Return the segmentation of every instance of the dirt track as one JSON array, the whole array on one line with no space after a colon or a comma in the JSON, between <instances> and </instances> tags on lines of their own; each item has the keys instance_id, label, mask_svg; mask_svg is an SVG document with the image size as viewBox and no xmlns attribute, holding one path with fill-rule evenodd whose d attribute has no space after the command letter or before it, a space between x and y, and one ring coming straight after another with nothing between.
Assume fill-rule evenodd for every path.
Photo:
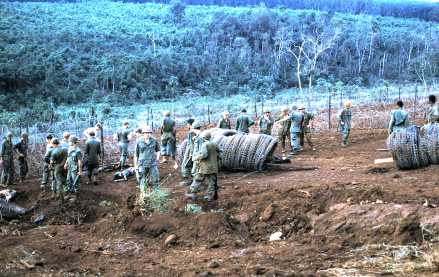
<instances>
[{"instance_id":1,"label":"dirt track","mask_svg":"<svg viewBox=\"0 0 439 277\"><path fill-rule=\"evenodd\" d=\"M353 130L351 147L343 148L339 146L338 133L322 133L315 139L319 151L313 152L307 149L292 160L294 166L318 166L318 171L287 171L281 170L259 173L223 173L219 175L220 198L216 206L204 208L207 212L196 215L187 215L182 211L185 204L182 198L185 188L174 188L180 177L167 165L161 168L162 177L171 174L163 186L170 190L175 201L169 213L142 216L132 204L136 190L134 180L124 183L111 182L111 174L103 175L99 186L83 186L78 199L61 211L53 201L39 195L38 180L31 180L15 188L20 192L17 203L30 207L29 201L39 200L36 211L31 215L20 220L0 223L0 275L9 276L35 275L56 276L60 275L73 276L77 274L111 276L244 276L255 275L278 276L375 276L382 273L410 276L427 276L437 269L439 260L428 261L425 256L438 250L435 242L439 232L439 182L438 166L412 171L397 171L391 163L378 167L373 165L373 159L388 157L388 153L375 150L385 147L386 130ZM30 223L40 211L48 215L45 223L38 227ZM165 239L173 233L178 237L175 244L164 246ZM269 242L270 234L282 231L282 240Z\"/></svg>"}]
</instances>

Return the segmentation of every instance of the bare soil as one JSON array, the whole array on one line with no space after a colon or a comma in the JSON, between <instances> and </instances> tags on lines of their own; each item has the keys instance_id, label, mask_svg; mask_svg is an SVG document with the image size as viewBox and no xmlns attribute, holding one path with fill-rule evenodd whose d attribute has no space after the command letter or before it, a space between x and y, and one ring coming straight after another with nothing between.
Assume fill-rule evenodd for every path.
<instances>
[{"instance_id":1,"label":"bare soil","mask_svg":"<svg viewBox=\"0 0 439 277\"><path fill-rule=\"evenodd\" d=\"M439 267L434 255L439 231L439 166L435 165L424 169L405 171L398 171L393 164L373 165L374 159L388 157L389 153L376 150L385 147L386 130L353 130L351 145L345 148L341 147L339 135L333 132L322 133L314 137L318 151L313 152L308 148L292 159L292 164L282 165L280 169L263 172L224 172L219 175L219 201L215 204L198 203L204 207L201 214L185 214L184 188L175 187L180 180L179 174L168 164L160 168L163 184L171 193L172 203L168 213L141 213L134 202L137 191L135 181L116 183L112 181L112 173L102 173L98 186L86 185L84 177L81 192L76 200L67 202L62 208L47 195L41 194L38 179L33 179L14 187L19 193L15 202L28 208L36 206L32 212L20 219L0 222L0 276L252 276L378 276L382 275L409 276L432 276ZM295 167L316 166L317 170L299 171L288 170L291 165ZM269 242L270 234L282 232L281 240ZM46 217L41 225L33 224L34 219L42 213ZM177 236L173 243L165 245L165 240L171 235Z\"/></svg>"}]
</instances>

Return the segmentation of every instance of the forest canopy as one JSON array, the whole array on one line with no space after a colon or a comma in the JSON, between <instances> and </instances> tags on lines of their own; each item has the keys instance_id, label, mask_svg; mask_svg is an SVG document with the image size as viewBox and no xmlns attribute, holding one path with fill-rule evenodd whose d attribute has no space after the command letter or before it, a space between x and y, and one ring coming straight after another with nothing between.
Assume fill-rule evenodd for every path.
<instances>
[{"instance_id":1,"label":"forest canopy","mask_svg":"<svg viewBox=\"0 0 439 277\"><path fill-rule=\"evenodd\" d=\"M439 27L437 23L411 19L280 8L269 9L265 5L253 7L193 6L175 0L169 5L148 3L144 4L113 2L86 2L65 4L43 3L0 3L0 104L8 110L15 110L25 105L31 105L38 99L59 104L71 104L99 99L115 104L138 103L152 99L169 98L183 94L224 96L251 91L268 95L281 88L313 86L325 82L352 84L370 86L384 81L405 82L420 82L425 85L433 79L439 77Z\"/></svg>"}]
</instances>

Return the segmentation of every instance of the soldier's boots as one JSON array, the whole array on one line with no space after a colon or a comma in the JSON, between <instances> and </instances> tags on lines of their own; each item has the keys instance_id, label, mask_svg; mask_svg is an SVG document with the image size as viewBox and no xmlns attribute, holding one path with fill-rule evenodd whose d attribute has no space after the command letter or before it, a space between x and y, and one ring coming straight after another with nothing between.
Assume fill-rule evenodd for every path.
<instances>
[{"instance_id":1,"label":"soldier's boots","mask_svg":"<svg viewBox=\"0 0 439 277\"><path fill-rule=\"evenodd\" d=\"M178 183L177 186L180 187L190 186L192 182L188 179L184 179L184 180Z\"/></svg>"},{"instance_id":2,"label":"soldier's boots","mask_svg":"<svg viewBox=\"0 0 439 277\"><path fill-rule=\"evenodd\" d=\"M194 193L185 193L185 196L186 200L195 201L197 200L197 195Z\"/></svg>"}]
</instances>

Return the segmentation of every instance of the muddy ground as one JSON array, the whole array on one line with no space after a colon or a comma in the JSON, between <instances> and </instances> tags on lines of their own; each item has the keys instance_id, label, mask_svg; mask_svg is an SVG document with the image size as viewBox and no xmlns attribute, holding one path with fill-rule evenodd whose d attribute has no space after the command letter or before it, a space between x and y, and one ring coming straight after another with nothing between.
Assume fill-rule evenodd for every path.
<instances>
[{"instance_id":1,"label":"muddy ground","mask_svg":"<svg viewBox=\"0 0 439 277\"><path fill-rule=\"evenodd\" d=\"M353 130L351 146L344 148L340 147L338 134L332 132L319 134L315 139L318 150L314 152L307 148L299 155L292 158L292 164L279 169L260 173L252 172L221 173L219 177L220 192L218 204L209 206L200 202L205 212L197 214L184 213L183 189L175 186L180 180L179 174L166 165L160 168L164 186L171 192L173 202L168 213L143 214L133 205L136 188L134 180L120 183L112 182L112 173L101 174L98 186L84 185L77 200L68 202L63 209L46 195L40 193L38 179L33 179L14 187L19 193L15 202L28 208L35 205L35 210L22 218L10 221L2 220L0 226L0 276L253 276L378 276L383 275L406 276L432 276L439 268L439 214L439 166L409 171L399 171L391 164L373 165L374 159L388 157L390 153L376 150L385 147L386 130ZM291 165L295 167L316 166L318 170L298 171L287 170ZM33 220L42 212L47 217L41 225L34 224ZM270 234L281 232L281 240L269 242ZM166 246L165 241L171 234L177 238Z\"/></svg>"}]
</instances>

